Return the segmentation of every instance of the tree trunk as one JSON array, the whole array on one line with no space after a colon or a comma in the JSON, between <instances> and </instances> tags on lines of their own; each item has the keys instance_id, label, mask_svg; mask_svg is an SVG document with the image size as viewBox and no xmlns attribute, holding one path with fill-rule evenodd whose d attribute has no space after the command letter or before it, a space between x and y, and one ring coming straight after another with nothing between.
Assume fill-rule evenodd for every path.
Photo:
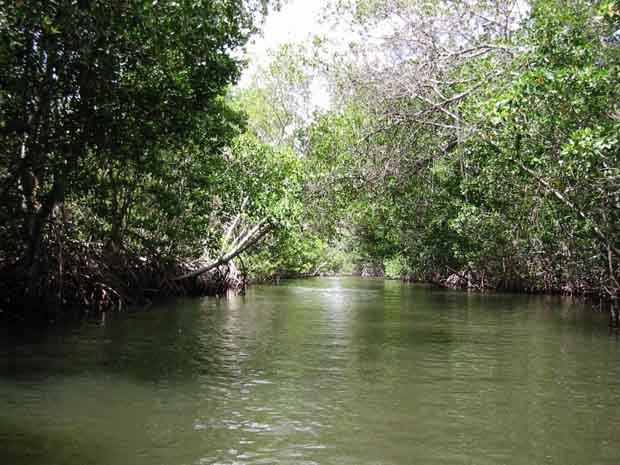
<instances>
[{"instance_id":1,"label":"tree trunk","mask_svg":"<svg viewBox=\"0 0 620 465\"><path fill-rule=\"evenodd\" d=\"M48 224L50 217L56 206L62 202L64 195L64 186L59 180L55 180L52 190L45 199L34 215L27 217L26 221L31 227L29 238L28 249L25 263L27 267L27 283L25 291L25 302L26 310L31 311L36 305L40 289L41 274L46 271L41 269L43 240L46 225Z\"/></svg>"}]
</instances>

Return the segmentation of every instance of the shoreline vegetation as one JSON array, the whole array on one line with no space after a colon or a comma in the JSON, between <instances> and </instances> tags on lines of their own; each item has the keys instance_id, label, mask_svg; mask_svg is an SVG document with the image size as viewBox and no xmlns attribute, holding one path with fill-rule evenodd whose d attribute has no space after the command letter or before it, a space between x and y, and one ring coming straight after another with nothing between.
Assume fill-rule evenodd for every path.
<instances>
[{"instance_id":1,"label":"shoreline vegetation","mask_svg":"<svg viewBox=\"0 0 620 465\"><path fill-rule=\"evenodd\" d=\"M620 293L620 8L619 0L444 1L350 0L331 5L323 20L351 31L351 43L343 49L330 36L316 36L309 43L285 44L272 51L267 63L258 63L244 87L237 86L244 65L241 52L279 2L248 0L153 2L118 0L0 2L0 319L49 320L77 309L103 311L143 305L162 296L219 295L242 290L251 282L340 273L392 277L457 289L569 295L612 304L613 316ZM331 96L329 108L317 107L313 93L318 86Z\"/></svg>"}]
</instances>

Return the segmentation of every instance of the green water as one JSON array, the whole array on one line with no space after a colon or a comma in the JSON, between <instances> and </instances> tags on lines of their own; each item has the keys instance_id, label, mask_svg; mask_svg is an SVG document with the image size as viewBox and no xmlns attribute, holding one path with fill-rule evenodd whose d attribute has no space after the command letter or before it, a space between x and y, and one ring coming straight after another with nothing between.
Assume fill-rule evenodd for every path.
<instances>
[{"instance_id":1,"label":"green water","mask_svg":"<svg viewBox=\"0 0 620 465\"><path fill-rule=\"evenodd\" d=\"M245 297L177 301L146 312L108 317L106 323L92 322L30 334L6 333L0 347L0 465L75 465L296 464L375 465L446 464L499 465L530 464L586 465L620 463L620 342L608 329L606 316L556 298L490 295L484 296L434 290L386 281L345 278L297 281L278 286L256 286Z\"/></svg>"}]
</instances>

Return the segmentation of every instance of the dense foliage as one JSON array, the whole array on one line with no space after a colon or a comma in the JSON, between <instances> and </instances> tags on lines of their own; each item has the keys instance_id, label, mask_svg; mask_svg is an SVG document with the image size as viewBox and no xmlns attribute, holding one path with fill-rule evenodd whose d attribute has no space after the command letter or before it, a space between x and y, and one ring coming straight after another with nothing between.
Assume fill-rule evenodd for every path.
<instances>
[{"instance_id":1,"label":"dense foliage","mask_svg":"<svg viewBox=\"0 0 620 465\"><path fill-rule=\"evenodd\" d=\"M348 11L352 22L367 30L388 31L373 49L353 47L354 60L346 61L333 78L352 96L338 111L340 121L362 113L362 125L349 128L358 142L340 150L362 180L349 211L362 210L349 219L368 261L385 261L391 271L417 279L458 286L618 296L620 177L620 85L620 52L619 3L613 2L551 1L520 2L339 2L340 11ZM326 139L335 137L340 128L331 124L324 128L319 121L313 130L327 132ZM321 159L333 150L318 143L311 154Z\"/></svg>"},{"instance_id":2,"label":"dense foliage","mask_svg":"<svg viewBox=\"0 0 620 465\"><path fill-rule=\"evenodd\" d=\"M125 295L150 287L161 287L161 271L179 259L197 257L206 248L215 248L222 233L222 226L242 205L234 187L245 183L249 173L232 170L231 163L240 163L229 149L246 120L226 99L227 88L239 78L240 64L236 51L245 44L266 2L185 0L172 2L58 0L54 1L1 1L0 10L0 169L2 208L0 212L0 259L4 298L9 306L23 298L29 308L40 298L65 303L89 304L124 300ZM260 197L264 186L249 186L260 191L242 194ZM144 276L146 267L152 275L146 280L134 275ZM273 201L262 197L253 203Z\"/></svg>"},{"instance_id":3,"label":"dense foliage","mask_svg":"<svg viewBox=\"0 0 620 465\"><path fill-rule=\"evenodd\" d=\"M589 294L615 299L620 292L620 3L615 0L454 1L442 0L336 0L327 19L347 24L355 37L347 47L330 47L329 38L316 38L309 44L288 44L273 53L271 62L258 67L245 88L231 88L240 76L240 52L266 7L267 1L17 1L0 1L0 262L2 306L34 308L41 302L101 307L126 303L159 292L210 292L203 278L225 290L245 275L255 278L348 271L388 274L450 286ZM317 88L331 95L331 108L315 104Z\"/></svg>"}]
</instances>

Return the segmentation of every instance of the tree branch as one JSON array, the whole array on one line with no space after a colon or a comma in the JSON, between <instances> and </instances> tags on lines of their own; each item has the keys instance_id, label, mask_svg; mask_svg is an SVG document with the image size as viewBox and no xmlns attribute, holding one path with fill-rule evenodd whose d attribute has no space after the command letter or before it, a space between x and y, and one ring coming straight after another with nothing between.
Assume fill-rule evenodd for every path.
<instances>
[{"instance_id":1,"label":"tree branch","mask_svg":"<svg viewBox=\"0 0 620 465\"><path fill-rule=\"evenodd\" d=\"M228 262L254 245L259 241L273 228L273 224L267 224L265 225L258 225L253 228L251 232L246 235L236 246L235 248L222 256L214 262L180 276L173 279L175 281L196 277L214 269Z\"/></svg>"}]
</instances>

